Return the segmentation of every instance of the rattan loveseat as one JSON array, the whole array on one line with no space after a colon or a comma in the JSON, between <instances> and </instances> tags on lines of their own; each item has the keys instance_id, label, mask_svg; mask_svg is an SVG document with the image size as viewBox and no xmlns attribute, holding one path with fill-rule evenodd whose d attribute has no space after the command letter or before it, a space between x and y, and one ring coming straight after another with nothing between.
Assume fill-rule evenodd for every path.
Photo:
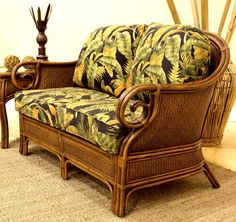
<instances>
[{"instance_id":1,"label":"rattan loveseat","mask_svg":"<svg viewBox=\"0 0 236 222\"><path fill-rule=\"evenodd\" d=\"M105 27L98 29L90 35L82 49L78 61L61 63L55 62L41 61L22 63L14 67L12 74L12 80L17 87L23 89L15 95L16 108L19 112L20 120L20 153L27 156L28 150L28 142L33 141L58 156L60 160L62 178L68 179L68 165L71 164L83 170L105 183L110 190L111 194L112 211L119 216L124 216L127 210L128 199L134 191L190 176L198 173L204 172L214 188L218 188L219 184L210 170L202 155L201 144L201 137L206 117L216 82L225 71L229 61L229 50L224 40L214 34L206 33L192 27L179 25L171 26L152 24L153 25L113 26ZM17 71L22 65L34 65L35 74L26 77L33 80L27 87L20 84L22 76L16 75Z\"/></svg>"}]
</instances>

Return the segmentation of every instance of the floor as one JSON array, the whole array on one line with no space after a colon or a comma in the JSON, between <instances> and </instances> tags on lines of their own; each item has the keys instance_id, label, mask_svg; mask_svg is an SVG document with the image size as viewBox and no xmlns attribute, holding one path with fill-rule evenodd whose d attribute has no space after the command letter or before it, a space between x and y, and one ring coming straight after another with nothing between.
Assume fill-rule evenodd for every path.
<instances>
[{"instance_id":1,"label":"floor","mask_svg":"<svg viewBox=\"0 0 236 222\"><path fill-rule=\"evenodd\" d=\"M203 153L207 161L214 163L223 167L231 170L236 171L236 100L231 111L228 122L225 129L223 139L220 145L213 147L204 147L203 149Z\"/></svg>"},{"instance_id":2,"label":"floor","mask_svg":"<svg viewBox=\"0 0 236 222\"><path fill-rule=\"evenodd\" d=\"M223 167L229 169L236 171L236 138L235 140L236 134L236 121L228 121L227 125L225 130L223 139L220 145L213 147L203 147L203 153L207 161L214 163Z\"/></svg>"},{"instance_id":3,"label":"floor","mask_svg":"<svg viewBox=\"0 0 236 222\"><path fill-rule=\"evenodd\" d=\"M206 160L210 162L231 170L236 171L236 116L236 102L230 116L225 130L223 139L221 144L217 146L213 147L203 147L203 153L206 159ZM10 135L10 141L12 141L18 138L19 136L18 115L14 108L14 101L12 100L7 103L7 110L9 122Z\"/></svg>"}]
</instances>

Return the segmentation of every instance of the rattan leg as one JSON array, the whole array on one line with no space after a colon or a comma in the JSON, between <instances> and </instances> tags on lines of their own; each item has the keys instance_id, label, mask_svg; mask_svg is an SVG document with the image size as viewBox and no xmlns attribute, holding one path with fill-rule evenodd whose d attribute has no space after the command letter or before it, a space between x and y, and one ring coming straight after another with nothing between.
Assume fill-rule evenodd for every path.
<instances>
[{"instance_id":1,"label":"rattan leg","mask_svg":"<svg viewBox=\"0 0 236 222\"><path fill-rule=\"evenodd\" d=\"M117 187L114 187L114 189L112 199L112 211L117 215L120 217L123 217L125 215L126 211L126 206L125 206L127 194L126 195L126 191L125 189L121 189Z\"/></svg>"},{"instance_id":2,"label":"rattan leg","mask_svg":"<svg viewBox=\"0 0 236 222\"><path fill-rule=\"evenodd\" d=\"M3 102L0 102L0 112L1 128L1 148L8 148L9 146L9 133L8 122L6 110L5 102L1 101Z\"/></svg>"},{"instance_id":3,"label":"rattan leg","mask_svg":"<svg viewBox=\"0 0 236 222\"><path fill-rule=\"evenodd\" d=\"M20 135L20 140L19 151L22 155L23 153L23 146L22 135Z\"/></svg>"},{"instance_id":4,"label":"rattan leg","mask_svg":"<svg viewBox=\"0 0 236 222\"><path fill-rule=\"evenodd\" d=\"M27 137L22 134L20 134L20 143L19 152L23 155L27 155L28 153L28 141Z\"/></svg>"},{"instance_id":5,"label":"rattan leg","mask_svg":"<svg viewBox=\"0 0 236 222\"><path fill-rule=\"evenodd\" d=\"M219 182L217 180L209 167L207 163L205 163L203 167L204 168L204 172L208 179L212 185L213 188L219 188L220 186Z\"/></svg>"},{"instance_id":6,"label":"rattan leg","mask_svg":"<svg viewBox=\"0 0 236 222\"><path fill-rule=\"evenodd\" d=\"M67 162L65 157L63 156L61 156L61 161L60 159L61 165L61 175L62 179L67 180L68 178L68 162Z\"/></svg>"}]
</instances>

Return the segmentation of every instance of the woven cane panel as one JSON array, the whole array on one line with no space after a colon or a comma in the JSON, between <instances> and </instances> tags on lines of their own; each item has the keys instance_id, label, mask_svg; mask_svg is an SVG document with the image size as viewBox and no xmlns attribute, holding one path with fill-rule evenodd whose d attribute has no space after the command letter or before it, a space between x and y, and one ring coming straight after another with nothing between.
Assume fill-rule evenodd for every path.
<instances>
[{"instance_id":1,"label":"woven cane panel","mask_svg":"<svg viewBox=\"0 0 236 222\"><path fill-rule=\"evenodd\" d=\"M23 128L25 135L36 140L42 144L46 144L52 149L50 150L60 151L59 135L58 133L54 131L52 127L51 128L44 124L39 122L40 121L31 121L28 117L27 120L24 116Z\"/></svg>"},{"instance_id":2,"label":"woven cane panel","mask_svg":"<svg viewBox=\"0 0 236 222\"><path fill-rule=\"evenodd\" d=\"M84 170L93 168L92 169L95 171L101 173L105 176L107 176L111 178L114 176L114 166L112 166L112 161L108 159L110 158L103 158L106 156L94 153L88 150L88 147L83 147L83 145L82 144L70 143L67 139L63 141L64 145L64 153L66 157L66 158L74 160L80 164L82 163L84 167Z\"/></svg>"},{"instance_id":3,"label":"woven cane panel","mask_svg":"<svg viewBox=\"0 0 236 222\"><path fill-rule=\"evenodd\" d=\"M69 87L73 85L73 81L72 81L74 69L74 66L50 66L42 65L41 70L42 75L40 77L40 83L38 87L39 88L41 89L46 88L52 88L65 87Z\"/></svg>"},{"instance_id":4,"label":"woven cane panel","mask_svg":"<svg viewBox=\"0 0 236 222\"><path fill-rule=\"evenodd\" d=\"M145 159L137 161L129 162L128 165L127 182L131 183L132 181L140 179L143 179L156 176L160 176L164 174L172 172L172 173L178 170L185 169L196 165L200 163L203 159L201 149L199 149L192 152L187 152L182 154L166 156L160 156L155 158Z\"/></svg>"},{"instance_id":5,"label":"woven cane panel","mask_svg":"<svg viewBox=\"0 0 236 222\"><path fill-rule=\"evenodd\" d=\"M195 92L189 92L185 93L181 92L176 92L169 94L166 93L161 95L160 102L159 111L155 120L151 124L148 128L143 131L142 136L138 136L135 140L131 146L131 151L148 150L183 145L192 143L199 140L201 137L204 121L213 91L213 86L208 88L201 91Z\"/></svg>"},{"instance_id":6,"label":"woven cane panel","mask_svg":"<svg viewBox=\"0 0 236 222\"><path fill-rule=\"evenodd\" d=\"M62 135L58 129L51 127L23 115L23 123L21 120L22 126L22 130L25 135L31 139L37 142L43 146L47 146L51 150L61 153L65 152L64 153L65 157L79 164L83 163L84 170L92 168L93 170L102 174L105 176L112 178L114 175L114 166L112 164L112 160L109 154L105 154L105 150L103 154L100 154L100 150L96 153L93 146L93 151L91 151L88 144L86 146L81 143L78 143L78 141L75 141L69 137L62 136ZM65 132L63 135L67 135Z\"/></svg>"}]
</instances>

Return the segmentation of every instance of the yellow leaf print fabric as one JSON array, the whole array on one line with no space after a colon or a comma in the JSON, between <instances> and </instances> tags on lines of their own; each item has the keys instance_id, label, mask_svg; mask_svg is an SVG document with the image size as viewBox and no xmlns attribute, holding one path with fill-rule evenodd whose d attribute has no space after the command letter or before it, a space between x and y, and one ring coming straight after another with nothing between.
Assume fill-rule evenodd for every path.
<instances>
[{"instance_id":1,"label":"yellow leaf print fabric","mask_svg":"<svg viewBox=\"0 0 236 222\"><path fill-rule=\"evenodd\" d=\"M206 35L200 30L194 27L183 25L164 25L156 23L152 23L146 30L141 40L134 59L131 74L128 78L128 86L139 84L147 83L178 84L186 83L207 77L209 70L208 70L210 62L211 51L210 42Z\"/></svg>"},{"instance_id":2,"label":"yellow leaf print fabric","mask_svg":"<svg viewBox=\"0 0 236 222\"><path fill-rule=\"evenodd\" d=\"M146 28L146 25L135 25L125 26L111 25L113 26L102 27L92 32L86 41L80 53L74 73L73 81L77 86L103 91L108 93L117 97L126 89L126 85L127 77L131 70L131 66L135 52L139 44L139 42Z\"/></svg>"},{"instance_id":3,"label":"yellow leaf print fabric","mask_svg":"<svg viewBox=\"0 0 236 222\"><path fill-rule=\"evenodd\" d=\"M78 136L89 141L104 150L112 154L117 154L124 137L128 133L127 129L123 127L116 117L116 107L118 98L115 97L106 93L94 90L77 87L70 87L66 88L62 88L41 90L30 90L17 92L15 96L15 102L16 110L25 115L51 126ZM131 122L141 115L141 111L132 112L128 106L125 116Z\"/></svg>"}]
</instances>

